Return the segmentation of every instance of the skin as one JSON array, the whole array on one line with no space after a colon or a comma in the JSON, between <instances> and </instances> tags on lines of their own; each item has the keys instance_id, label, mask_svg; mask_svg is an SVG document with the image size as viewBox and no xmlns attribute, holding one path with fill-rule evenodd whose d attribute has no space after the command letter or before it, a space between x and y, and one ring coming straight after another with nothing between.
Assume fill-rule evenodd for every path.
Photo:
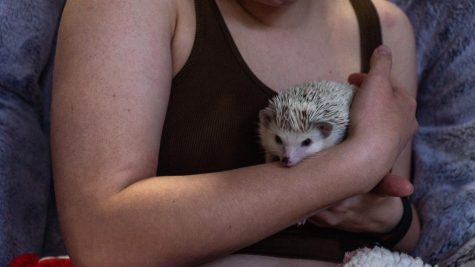
<instances>
[{"instance_id":1,"label":"skin","mask_svg":"<svg viewBox=\"0 0 475 267\"><path fill-rule=\"evenodd\" d=\"M214 173L169 177L155 177L160 140L172 78L184 65L192 47L195 27L193 3L187 0L171 1L84 0L67 2L59 35L52 108L52 150L55 187L60 218L67 248L75 266L188 266L220 259L214 263L229 266L231 260L262 266L269 262L298 266L325 264L317 261L241 255L226 257L228 253L250 244L297 222L322 208L360 198L372 190L391 168L398 174L405 175L408 169L399 165L407 160L408 143L417 126L415 119L415 78L412 34L401 14L384 2L378 3L378 9L382 9L385 36L398 36L398 41L386 40L394 56L384 47L374 54L370 75L353 78L362 82L361 89L357 92L351 109L352 123L348 138L342 143L289 169L273 163ZM285 88L309 78L343 80L359 69L359 58L352 53L358 48L356 21L351 9L345 1L260 1L217 1L245 61L258 77L272 89ZM392 216L376 211L371 203L362 203L372 212L363 216L369 220L361 223L376 232L392 228L401 216L391 206L397 201L386 200L376 204L390 208ZM349 223L359 216L347 212L341 216ZM386 187L398 191L393 179L382 184ZM333 29L337 25L346 25L337 34ZM334 223L335 227L346 228L345 223ZM408 46L397 46L402 40L407 40ZM390 83L391 79L402 83L395 87ZM284 51L285 57L271 56ZM279 47L272 46L278 40Z\"/></svg>"}]
</instances>

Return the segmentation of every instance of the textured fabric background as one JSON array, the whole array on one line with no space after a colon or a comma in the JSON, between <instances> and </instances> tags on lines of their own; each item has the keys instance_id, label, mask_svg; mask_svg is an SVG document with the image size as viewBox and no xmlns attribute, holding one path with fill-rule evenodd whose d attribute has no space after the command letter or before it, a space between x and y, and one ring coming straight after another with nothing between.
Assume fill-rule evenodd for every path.
<instances>
[{"instance_id":1,"label":"textured fabric background","mask_svg":"<svg viewBox=\"0 0 475 267\"><path fill-rule=\"evenodd\" d=\"M418 55L418 73L419 77L418 110L417 115L420 127L414 141L415 171L415 182L416 190L413 199L417 204L423 222L422 237L414 254L433 264L438 263L442 266L458 266L466 262L470 266L475 266L475 55L475 0L436 0L432 1L414 0L394 0L408 15L412 22L416 32Z\"/></svg>"},{"instance_id":2,"label":"textured fabric background","mask_svg":"<svg viewBox=\"0 0 475 267\"><path fill-rule=\"evenodd\" d=\"M48 135L49 121L49 103L51 88L51 72L55 34L59 17L64 1L60 0L0 0L0 7L0 266L6 266L12 257L29 251L39 253L62 252L62 245L57 225L51 190L51 178Z\"/></svg>"}]
</instances>

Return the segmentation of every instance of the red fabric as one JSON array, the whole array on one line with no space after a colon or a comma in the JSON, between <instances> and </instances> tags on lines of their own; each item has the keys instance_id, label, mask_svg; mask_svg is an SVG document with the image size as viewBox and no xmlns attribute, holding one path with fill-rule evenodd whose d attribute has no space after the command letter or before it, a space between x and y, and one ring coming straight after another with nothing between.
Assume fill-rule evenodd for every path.
<instances>
[{"instance_id":1,"label":"red fabric","mask_svg":"<svg viewBox=\"0 0 475 267\"><path fill-rule=\"evenodd\" d=\"M39 260L38 256L32 253L27 253L13 259L10 264L9 267L36 267Z\"/></svg>"},{"instance_id":2,"label":"red fabric","mask_svg":"<svg viewBox=\"0 0 475 267\"><path fill-rule=\"evenodd\" d=\"M36 267L72 267L72 265L69 259L45 259L47 260L42 260L38 263Z\"/></svg>"},{"instance_id":3,"label":"red fabric","mask_svg":"<svg viewBox=\"0 0 475 267\"><path fill-rule=\"evenodd\" d=\"M72 267L71 261L67 258L51 258L41 259L36 255L32 253L27 253L14 258L8 267Z\"/></svg>"}]
</instances>

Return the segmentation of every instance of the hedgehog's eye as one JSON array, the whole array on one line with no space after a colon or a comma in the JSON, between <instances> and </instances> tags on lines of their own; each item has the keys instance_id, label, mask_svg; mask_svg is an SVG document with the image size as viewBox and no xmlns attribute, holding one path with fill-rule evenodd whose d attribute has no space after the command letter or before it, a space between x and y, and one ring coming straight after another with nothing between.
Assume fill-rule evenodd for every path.
<instances>
[{"instance_id":1,"label":"hedgehog's eye","mask_svg":"<svg viewBox=\"0 0 475 267\"><path fill-rule=\"evenodd\" d=\"M277 134L275 137L275 142L278 144L282 144L282 140Z\"/></svg>"},{"instance_id":2,"label":"hedgehog's eye","mask_svg":"<svg viewBox=\"0 0 475 267\"><path fill-rule=\"evenodd\" d=\"M305 139L303 142L302 140L301 146L305 146L303 147L309 146L312 142L313 141L309 138Z\"/></svg>"}]
</instances>

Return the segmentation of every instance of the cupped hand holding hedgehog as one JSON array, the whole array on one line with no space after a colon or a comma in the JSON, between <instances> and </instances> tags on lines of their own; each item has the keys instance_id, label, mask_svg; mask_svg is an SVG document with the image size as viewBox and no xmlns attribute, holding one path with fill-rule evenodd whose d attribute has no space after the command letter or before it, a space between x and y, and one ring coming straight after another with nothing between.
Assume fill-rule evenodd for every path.
<instances>
[{"instance_id":1,"label":"cupped hand holding hedgehog","mask_svg":"<svg viewBox=\"0 0 475 267\"><path fill-rule=\"evenodd\" d=\"M59 33L51 116L51 141L55 190L59 215L67 249L75 267L115 266L196 266L200 264L219 266L317 266L342 261L341 240L351 242L353 237L320 239L313 223L326 224L342 230L359 231L372 235L386 233L397 227L404 213L400 199L369 193L383 179L391 168L396 175L409 177L410 139L416 128L414 98L416 89L414 44L411 28L403 13L385 0L318 0L170 0L116 1L89 0L66 2ZM368 72L360 66L373 55L369 73L352 75L349 81L357 86L349 112L351 120L346 138L337 145L329 147L289 168L265 162L257 135L258 113L279 90L306 80L325 80L346 81L350 73ZM324 122L312 123L322 140L339 141L342 127ZM384 47L372 52L376 46L360 44L374 33L384 33L384 41L395 57ZM402 249L411 249L417 241L418 233L410 230L397 245ZM322 209L304 227L294 227L295 223ZM372 13L373 23L359 24L361 17L366 18ZM299 140L300 145L311 147L319 142ZM286 161L290 166L296 159L292 154ZM419 228L415 220L410 229ZM318 147L327 147L329 143L323 142ZM300 151L297 160L306 153Z\"/></svg>"}]
</instances>

